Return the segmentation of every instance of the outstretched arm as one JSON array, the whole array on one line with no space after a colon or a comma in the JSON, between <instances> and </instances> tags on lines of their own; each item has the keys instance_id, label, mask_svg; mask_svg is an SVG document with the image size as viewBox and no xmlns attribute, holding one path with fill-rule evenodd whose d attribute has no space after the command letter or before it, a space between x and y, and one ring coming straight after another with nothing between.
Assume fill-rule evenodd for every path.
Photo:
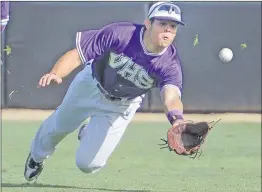
<instances>
[{"instance_id":1,"label":"outstretched arm","mask_svg":"<svg viewBox=\"0 0 262 192\"><path fill-rule=\"evenodd\" d=\"M107 51L113 47L116 51L121 45L118 35L119 31L116 33L117 25L115 24L110 24L105 26L98 30L90 30L77 33L76 38L76 49L70 50L59 59L56 63L53 68L50 72L46 74L40 79L38 87L44 87L49 85L53 81L59 84L62 82L62 78L66 77L69 74L80 65L90 63L94 59L103 55Z\"/></svg>"},{"instance_id":2,"label":"outstretched arm","mask_svg":"<svg viewBox=\"0 0 262 192\"><path fill-rule=\"evenodd\" d=\"M68 75L79 66L82 64L80 63L82 63L79 55L77 49L74 49L67 52L62 56L59 59L55 64L51 71L40 78L38 87L44 87L49 85L52 81L58 84L59 84L62 82L62 78L66 77Z\"/></svg>"},{"instance_id":3,"label":"outstretched arm","mask_svg":"<svg viewBox=\"0 0 262 192\"><path fill-rule=\"evenodd\" d=\"M53 73L57 75L58 77L63 78L70 74L71 72L81 65L81 60L79 55L77 51L77 49L74 49L69 51L62 56L61 56L52 69L50 73Z\"/></svg>"},{"instance_id":4,"label":"outstretched arm","mask_svg":"<svg viewBox=\"0 0 262 192\"><path fill-rule=\"evenodd\" d=\"M170 123L174 126L181 121L183 121L183 104L181 98L181 93L178 87L177 87L173 85L165 85L161 90L161 98L164 105L164 110L167 117Z\"/></svg>"}]
</instances>

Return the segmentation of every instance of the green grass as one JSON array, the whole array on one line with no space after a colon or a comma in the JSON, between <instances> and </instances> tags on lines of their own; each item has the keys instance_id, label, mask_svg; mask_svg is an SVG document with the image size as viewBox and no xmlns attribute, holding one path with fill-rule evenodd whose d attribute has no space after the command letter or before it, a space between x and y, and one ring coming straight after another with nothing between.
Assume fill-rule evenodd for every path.
<instances>
[{"instance_id":1,"label":"green grass","mask_svg":"<svg viewBox=\"0 0 262 192\"><path fill-rule=\"evenodd\" d=\"M253 123L229 124L219 123L210 134L203 149L203 154L200 158L195 160L180 156L163 149L159 149L160 138L164 136L169 125L168 123L132 123L129 127L121 143L111 157L108 162L107 166L97 173L93 174L85 174L79 171L75 164L75 153L78 146L78 140L76 139L77 131L70 135L64 140L60 144L57 150L46 162L44 171L36 184L26 182L23 177L24 162L28 154L31 140L41 122L18 122L4 121L2 124L2 192L19 192L23 191L30 192L78 192L82 191L89 192L261 192L261 125Z\"/></svg>"}]
</instances>

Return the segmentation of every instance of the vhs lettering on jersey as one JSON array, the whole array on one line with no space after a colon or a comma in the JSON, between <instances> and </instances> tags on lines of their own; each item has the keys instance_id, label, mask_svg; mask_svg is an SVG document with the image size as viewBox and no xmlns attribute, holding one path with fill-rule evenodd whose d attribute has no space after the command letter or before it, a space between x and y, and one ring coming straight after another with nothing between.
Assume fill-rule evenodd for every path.
<instances>
[{"instance_id":1,"label":"vhs lettering on jersey","mask_svg":"<svg viewBox=\"0 0 262 192\"><path fill-rule=\"evenodd\" d=\"M152 87L153 87L154 80L153 80L143 68L143 67L137 64L130 58L126 56L116 54L112 52L110 54L109 60L109 64L112 68L116 69L118 74L125 79L133 83L138 87L142 89L148 89Z\"/></svg>"}]
</instances>

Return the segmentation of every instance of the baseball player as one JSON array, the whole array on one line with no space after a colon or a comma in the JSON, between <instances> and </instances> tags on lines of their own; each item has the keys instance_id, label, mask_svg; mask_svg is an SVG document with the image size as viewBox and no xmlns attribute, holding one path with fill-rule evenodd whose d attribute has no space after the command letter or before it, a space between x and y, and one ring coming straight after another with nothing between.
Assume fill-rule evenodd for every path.
<instances>
[{"instance_id":1,"label":"baseball player","mask_svg":"<svg viewBox=\"0 0 262 192\"><path fill-rule=\"evenodd\" d=\"M10 2L6 1L1 1L1 33L3 32L6 27L7 23L8 25L9 19L9 6Z\"/></svg>"},{"instance_id":2,"label":"baseball player","mask_svg":"<svg viewBox=\"0 0 262 192\"><path fill-rule=\"evenodd\" d=\"M2 34L6 27L9 21L9 6L10 2L6 1L2 1L0 2L1 4L1 34ZM3 65L2 56L0 52L0 64L2 68Z\"/></svg>"},{"instance_id":3,"label":"baseball player","mask_svg":"<svg viewBox=\"0 0 262 192\"><path fill-rule=\"evenodd\" d=\"M86 67L78 73L72 82L60 106L41 125L32 141L30 152L25 164L24 177L29 181L36 179L42 172L45 160L54 153L58 144L69 134L76 130L85 119L90 118L89 123L80 129L79 134L80 144L76 154L76 165L83 173L94 173L104 167L108 159L120 141L128 125L141 104L145 94L154 87L159 87L167 118L173 126L183 121L183 105L181 99L182 79L181 64L175 46L171 44L174 40L179 26L185 25L181 18L181 9L176 5L169 2L157 2L151 6L148 16L143 25L126 22L118 22L106 25L100 29L80 32L76 33L76 48L65 53L55 64L50 72L41 77L38 87L46 87L52 82L60 84L63 78L83 63Z\"/></svg>"}]
</instances>

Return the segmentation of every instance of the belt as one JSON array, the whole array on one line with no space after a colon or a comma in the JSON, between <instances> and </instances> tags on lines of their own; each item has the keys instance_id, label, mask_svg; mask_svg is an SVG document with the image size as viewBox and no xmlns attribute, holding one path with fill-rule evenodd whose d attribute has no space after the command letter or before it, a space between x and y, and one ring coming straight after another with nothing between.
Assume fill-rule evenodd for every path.
<instances>
[{"instance_id":1,"label":"belt","mask_svg":"<svg viewBox=\"0 0 262 192\"><path fill-rule=\"evenodd\" d=\"M92 74L93 80L95 81L96 85L100 91L108 100L113 101L127 101L128 99L126 98L116 97L112 95L109 94L102 86L95 77L93 73Z\"/></svg>"},{"instance_id":2,"label":"belt","mask_svg":"<svg viewBox=\"0 0 262 192\"><path fill-rule=\"evenodd\" d=\"M108 100L113 101L125 101L128 99L124 98L116 97L111 95L105 90L104 89L101 85L102 84L97 83L97 85L96 85L101 92Z\"/></svg>"}]
</instances>

